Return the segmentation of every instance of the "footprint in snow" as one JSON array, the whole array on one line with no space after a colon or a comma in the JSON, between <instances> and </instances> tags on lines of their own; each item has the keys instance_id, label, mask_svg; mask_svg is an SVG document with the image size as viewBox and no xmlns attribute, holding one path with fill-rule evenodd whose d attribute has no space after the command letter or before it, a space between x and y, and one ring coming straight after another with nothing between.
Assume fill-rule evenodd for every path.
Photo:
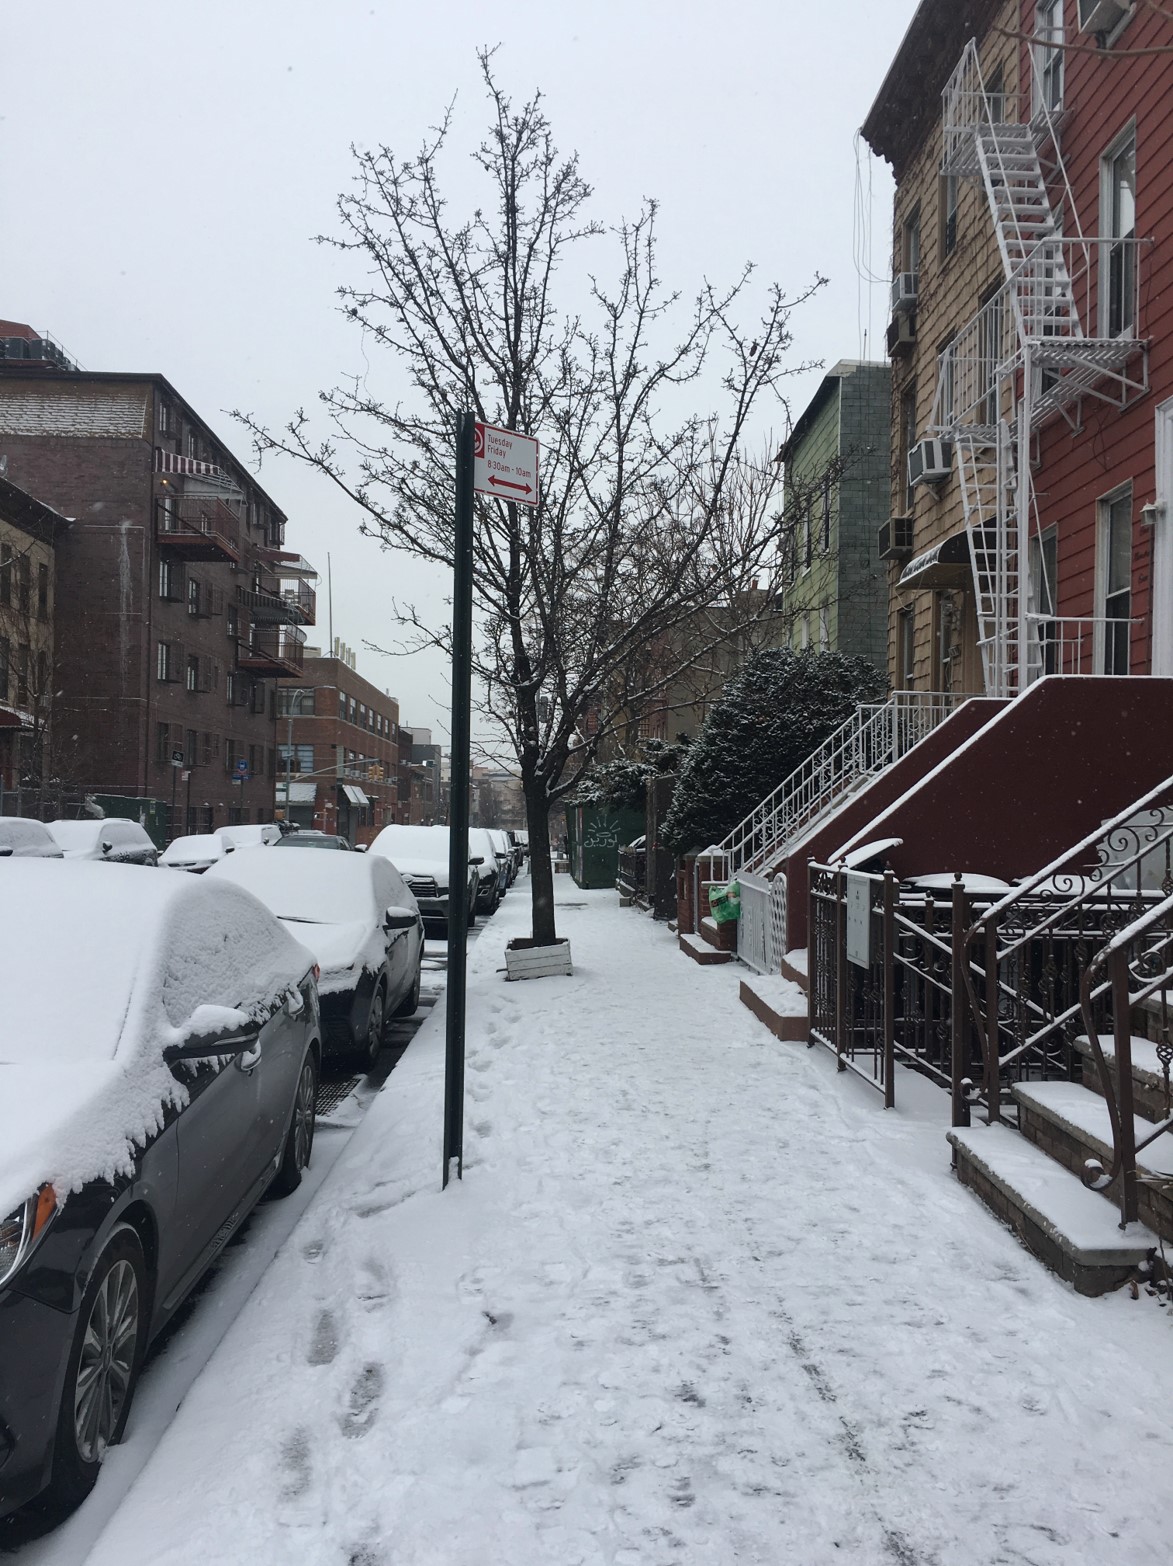
<instances>
[{"instance_id":1,"label":"footprint in snow","mask_svg":"<svg viewBox=\"0 0 1173 1566\"><path fill-rule=\"evenodd\" d=\"M330 1309L323 1309L319 1314L315 1323L307 1359L311 1366L329 1365L336 1357L339 1345L336 1320Z\"/></svg>"},{"instance_id":2,"label":"footprint in snow","mask_svg":"<svg viewBox=\"0 0 1173 1566\"><path fill-rule=\"evenodd\" d=\"M383 1367L376 1362L368 1362L353 1382L349 1394L347 1408L341 1420L342 1433L349 1438L357 1438L366 1434L374 1424L378 1410L378 1401L384 1388L385 1378Z\"/></svg>"},{"instance_id":3,"label":"footprint in snow","mask_svg":"<svg viewBox=\"0 0 1173 1566\"><path fill-rule=\"evenodd\" d=\"M318 1261L326 1250L326 1241L320 1237L307 1242L302 1248L303 1258L312 1263Z\"/></svg>"},{"instance_id":4,"label":"footprint in snow","mask_svg":"<svg viewBox=\"0 0 1173 1566\"><path fill-rule=\"evenodd\" d=\"M311 1477L311 1448L308 1432L300 1426L286 1438L281 1451L281 1465L286 1477L281 1496L282 1500L291 1500L301 1495L309 1488Z\"/></svg>"},{"instance_id":5,"label":"footprint in snow","mask_svg":"<svg viewBox=\"0 0 1173 1566\"><path fill-rule=\"evenodd\" d=\"M387 1301L393 1293L393 1284L391 1276L384 1264L374 1256L368 1256L363 1259L361 1276L356 1287L357 1296L367 1310L374 1310Z\"/></svg>"}]
</instances>

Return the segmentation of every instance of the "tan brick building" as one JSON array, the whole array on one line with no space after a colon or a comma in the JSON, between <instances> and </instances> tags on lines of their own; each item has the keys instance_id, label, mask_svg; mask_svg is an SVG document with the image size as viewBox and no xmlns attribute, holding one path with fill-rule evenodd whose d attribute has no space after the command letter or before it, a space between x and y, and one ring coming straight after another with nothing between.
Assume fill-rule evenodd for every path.
<instances>
[{"instance_id":1,"label":"tan brick building","mask_svg":"<svg viewBox=\"0 0 1173 1566\"><path fill-rule=\"evenodd\" d=\"M0 476L0 814L20 813L36 805L53 774L54 624L56 548L69 523L57 512Z\"/></svg>"}]
</instances>

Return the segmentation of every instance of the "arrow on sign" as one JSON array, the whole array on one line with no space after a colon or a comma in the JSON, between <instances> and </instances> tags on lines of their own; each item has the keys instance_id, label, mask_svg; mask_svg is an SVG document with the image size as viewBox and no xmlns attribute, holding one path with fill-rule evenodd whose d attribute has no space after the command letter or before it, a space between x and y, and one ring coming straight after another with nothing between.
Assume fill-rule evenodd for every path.
<instances>
[{"instance_id":1,"label":"arrow on sign","mask_svg":"<svg viewBox=\"0 0 1173 1566\"><path fill-rule=\"evenodd\" d=\"M519 491L528 494L532 493L531 487L528 483L523 485L499 479L493 474L488 481L491 485L499 487L505 487Z\"/></svg>"}]
</instances>

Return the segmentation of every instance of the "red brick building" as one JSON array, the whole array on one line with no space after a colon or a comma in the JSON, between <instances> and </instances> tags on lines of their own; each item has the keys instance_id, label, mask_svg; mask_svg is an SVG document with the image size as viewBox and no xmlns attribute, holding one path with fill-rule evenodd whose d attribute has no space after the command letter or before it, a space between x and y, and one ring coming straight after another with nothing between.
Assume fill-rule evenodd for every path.
<instances>
[{"instance_id":1,"label":"red brick building","mask_svg":"<svg viewBox=\"0 0 1173 1566\"><path fill-rule=\"evenodd\" d=\"M283 550L286 516L172 385L160 374L83 373L44 359L0 359L0 449L10 480L73 520L57 548L55 710L61 778L74 791L160 800L168 807L172 836L235 821L272 819L276 772L276 679L300 674L306 625L315 622L311 569Z\"/></svg>"},{"instance_id":2,"label":"red brick building","mask_svg":"<svg viewBox=\"0 0 1173 1566\"><path fill-rule=\"evenodd\" d=\"M295 824L345 836L350 842L369 843L383 826L408 817L397 814L400 746L399 702L356 673L352 655L340 646L336 656L322 656L317 649L308 649L298 680L284 680L278 688L277 805Z\"/></svg>"}]
</instances>

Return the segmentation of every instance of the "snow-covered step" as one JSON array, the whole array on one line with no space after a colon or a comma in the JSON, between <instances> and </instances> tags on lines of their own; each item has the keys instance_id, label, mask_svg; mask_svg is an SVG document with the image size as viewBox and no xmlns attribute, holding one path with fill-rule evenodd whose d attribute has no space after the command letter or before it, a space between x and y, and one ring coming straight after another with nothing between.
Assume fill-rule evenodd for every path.
<instances>
[{"instance_id":1,"label":"snow-covered step","mask_svg":"<svg viewBox=\"0 0 1173 1566\"><path fill-rule=\"evenodd\" d=\"M1135 1108L1138 1114L1152 1123L1166 1118L1165 1078L1155 1043L1147 1038L1134 1036L1131 1040L1131 1072ZM1102 1093L1103 1089L1098 1066L1088 1036L1080 1035L1075 1041L1075 1049L1083 1058L1083 1084L1094 1092ZM1117 1079L1114 1035L1101 1034L1100 1042L1113 1082Z\"/></svg>"},{"instance_id":2,"label":"snow-covered step","mask_svg":"<svg viewBox=\"0 0 1173 1566\"><path fill-rule=\"evenodd\" d=\"M805 990L791 979L778 975L754 975L740 980L739 1000L780 1040L786 1042L807 1042L809 1033L808 1006Z\"/></svg>"},{"instance_id":3,"label":"snow-covered step","mask_svg":"<svg viewBox=\"0 0 1173 1566\"><path fill-rule=\"evenodd\" d=\"M732 920L720 924L710 915L702 918L697 932L705 942L719 952L732 953L737 950L737 920Z\"/></svg>"},{"instance_id":4,"label":"snow-covered step","mask_svg":"<svg viewBox=\"0 0 1173 1566\"><path fill-rule=\"evenodd\" d=\"M809 965L807 948L795 948L785 953L780 962L782 977L792 980L806 994L809 990Z\"/></svg>"},{"instance_id":5,"label":"snow-covered step","mask_svg":"<svg viewBox=\"0 0 1173 1566\"><path fill-rule=\"evenodd\" d=\"M1029 1140L1078 1177L1088 1159L1096 1159L1107 1169L1111 1167L1113 1143L1108 1103L1078 1083L1060 1082L1017 1083L1011 1090L1019 1108L1020 1129ZM1168 1241L1173 1241L1173 1135L1165 1135L1138 1155L1138 1207L1141 1219ZM1150 1135L1155 1127L1143 1118L1134 1116L1134 1133L1138 1142ZM1099 1200L1118 1204L1118 1192L1106 1192Z\"/></svg>"},{"instance_id":6,"label":"snow-covered step","mask_svg":"<svg viewBox=\"0 0 1173 1566\"><path fill-rule=\"evenodd\" d=\"M678 936L679 949L700 965L719 965L731 962L735 959L732 953L718 950L706 942L702 937L689 933L680 932Z\"/></svg>"},{"instance_id":7,"label":"snow-covered step","mask_svg":"<svg viewBox=\"0 0 1173 1566\"><path fill-rule=\"evenodd\" d=\"M957 1176L1052 1270L1071 1283L1079 1294L1099 1295L1125 1282L1158 1244L1156 1235L1140 1222L1121 1230L1117 1213L1095 1192L1085 1188L1077 1178L1018 1133L1001 1124L950 1130L947 1137L954 1149Z\"/></svg>"}]
</instances>

